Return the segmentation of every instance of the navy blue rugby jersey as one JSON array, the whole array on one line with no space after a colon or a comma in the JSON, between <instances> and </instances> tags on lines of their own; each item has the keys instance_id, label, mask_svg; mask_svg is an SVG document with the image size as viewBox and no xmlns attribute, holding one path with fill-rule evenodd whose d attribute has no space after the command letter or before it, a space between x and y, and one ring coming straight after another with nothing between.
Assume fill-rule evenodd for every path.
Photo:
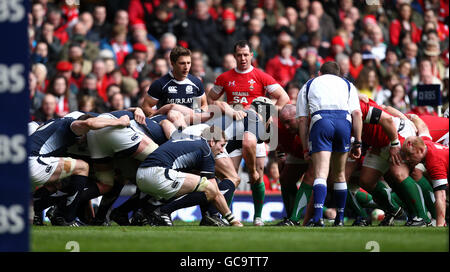
<instances>
[{"instance_id":1,"label":"navy blue rugby jersey","mask_svg":"<svg viewBox=\"0 0 450 272\"><path fill-rule=\"evenodd\" d=\"M47 121L32 134L29 139L30 145L30 156L59 157L66 156L66 152L68 147L76 143L78 136L71 130L71 124L77 120L69 117L68 118L64 118L52 120Z\"/></svg>"},{"instance_id":2,"label":"navy blue rugby jersey","mask_svg":"<svg viewBox=\"0 0 450 272\"><path fill-rule=\"evenodd\" d=\"M194 102L195 98L200 98L205 92L202 82L196 77L190 74L182 81L177 81L173 76L172 72L169 73L153 82L149 88L147 92L149 96L158 101L157 108L159 108L167 104L177 104L186 106L193 109L194 107Z\"/></svg>"}]
</instances>

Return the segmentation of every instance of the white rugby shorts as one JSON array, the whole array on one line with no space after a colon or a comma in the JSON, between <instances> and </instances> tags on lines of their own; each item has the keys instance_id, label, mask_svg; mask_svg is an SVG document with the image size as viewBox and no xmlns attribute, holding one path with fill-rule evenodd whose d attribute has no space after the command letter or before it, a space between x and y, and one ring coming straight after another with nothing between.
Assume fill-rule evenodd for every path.
<instances>
[{"instance_id":1,"label":"white rugby shorts","mask_svg":"<svg viewBox=\"0 0 450 272\"><path fill-rule=\"evenodd\" d=\"M147 167L143 168L138 168L136 175L136 183L140 190L145 193L149 194L158 199L169 199L175 196L182 186L186 177L186 173L181 172L171 169L160 167Z\"/></svg>"}]
</instances>

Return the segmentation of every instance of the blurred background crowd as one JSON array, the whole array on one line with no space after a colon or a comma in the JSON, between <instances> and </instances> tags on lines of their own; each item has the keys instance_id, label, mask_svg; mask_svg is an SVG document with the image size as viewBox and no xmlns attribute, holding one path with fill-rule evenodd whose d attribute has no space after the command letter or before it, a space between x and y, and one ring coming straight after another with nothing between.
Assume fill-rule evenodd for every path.
<instances>
[{"instance_id":1,"label":"blurred background crowd","mask_svg":"<svg viewBox=\"0 0 450 272\"><path fill-rule=\"evenodd\" d=\"M393 106L404 113L413 112L419 115L438 115L436 108L417 105L417 86L421 84L440 84L444 111L448 106L449 50L449 6L446 0L245 0L33 0L29 17L29 43L31 55L30 92L30 120L43 122L75 110L101 112L119 110L132 106L140 106L152 82L170 71L169 53L177 44L192 50L191 74L201 79L207 92L211 89L217 75L236 66L232 53L233 45L237 40L248 39L254 49L253 65L272 75L285 89L294 105L299 90L308 79L317 75L320 65L326 61L333 60L340 64L342 76L353 82L359 91L380 104ZM267 165L267 190L279 190L279 173L272 161Z\"/></svg>"}]
</instances>

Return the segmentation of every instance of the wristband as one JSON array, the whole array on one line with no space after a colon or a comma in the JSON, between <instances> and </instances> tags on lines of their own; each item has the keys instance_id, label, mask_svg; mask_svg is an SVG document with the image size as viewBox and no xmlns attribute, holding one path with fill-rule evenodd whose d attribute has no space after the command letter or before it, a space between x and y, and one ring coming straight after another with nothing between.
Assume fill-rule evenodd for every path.
<instances>
[{"instance_id":1,"label":"wristband","mask_svg":"<svg viewBox=\"0 0 450 272\"><path fill-rule=\"evenodd\" d=\"M395 140L390 143L390 147L396 147L400 145L400 141L397 139Z\"/></svg>"}]
</instances>

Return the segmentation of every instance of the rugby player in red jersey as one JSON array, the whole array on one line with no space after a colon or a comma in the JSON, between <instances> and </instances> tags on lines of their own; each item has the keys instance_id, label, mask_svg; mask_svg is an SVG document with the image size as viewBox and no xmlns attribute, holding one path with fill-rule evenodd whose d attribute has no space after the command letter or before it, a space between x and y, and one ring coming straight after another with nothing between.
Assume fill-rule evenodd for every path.
<instances>
[{"instance_id":1,"label":"rugby player in red jersey","mask_svg":"<svg viewBox=\"0 0 450 272\"><path fill-rule=\"evenodd\" d=\"M237 64L236 68L227 71L217 77L214 86L208 94L209 101L217 101L225 92L228 104L241 104L245 109L249 107L255 98L268 95L273 101L278 111L290 101L286 91L277 82L274 78L257 68L252 66L251 63L253 56L253 52L248 41L243 40L237 42L234 46L234 54ZM264 165L266 154L266 148L264 142L256 146L256 165L255 169L248 169L255 208L254 225L260 226L264 225L261 218L262 209L265 195L265 189L263 179ZM215 164L220 165L220 159Z\"/></svg>"}]
</instances>

